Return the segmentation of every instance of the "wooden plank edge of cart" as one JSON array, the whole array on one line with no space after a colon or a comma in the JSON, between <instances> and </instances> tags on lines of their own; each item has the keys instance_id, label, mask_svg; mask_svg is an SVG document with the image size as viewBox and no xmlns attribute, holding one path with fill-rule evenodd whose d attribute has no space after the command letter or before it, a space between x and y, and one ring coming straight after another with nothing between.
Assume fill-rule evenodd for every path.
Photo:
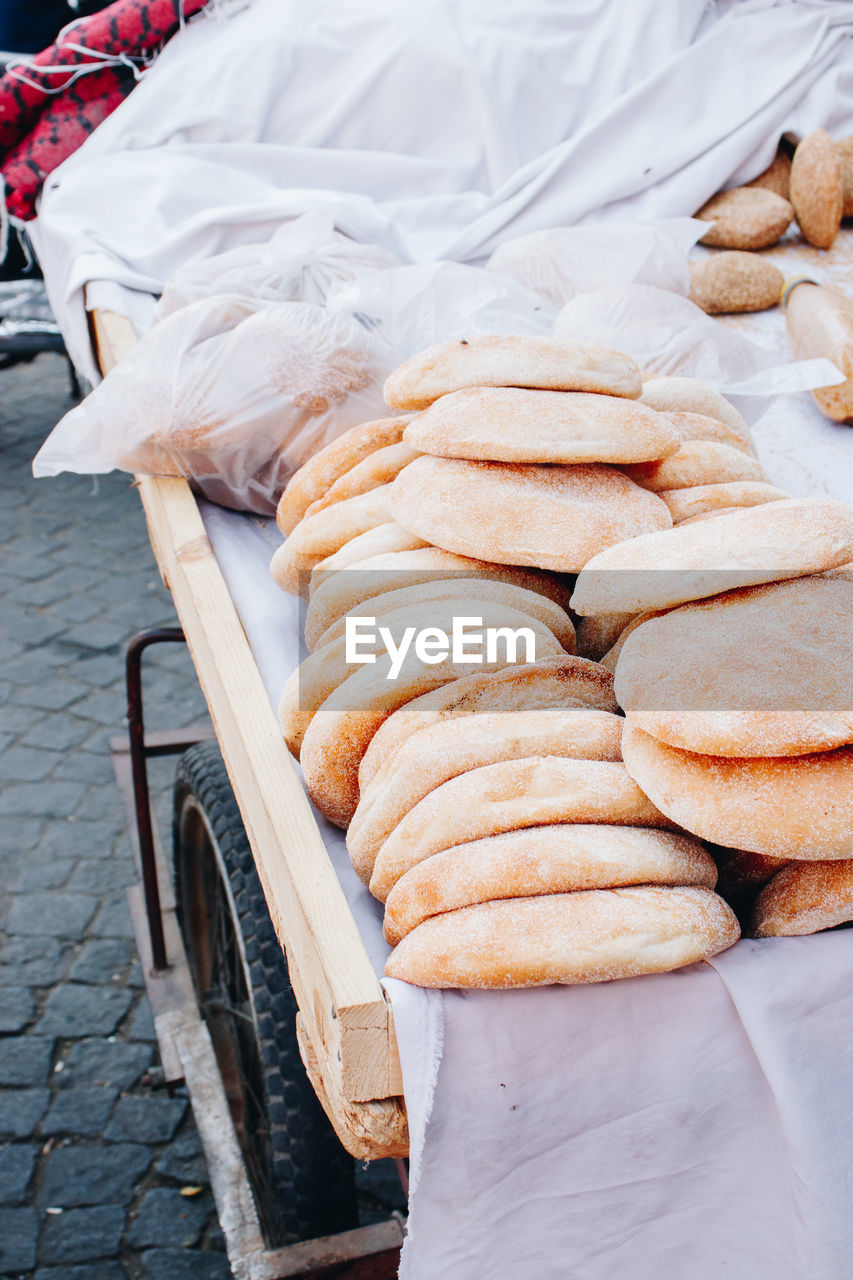
<instances>
[{"instance_id":1,"label":"wooden plank edge of cart","mask_svg":"<svg viewBox=\"0 0 853 1280\"><path fill-rule=\"evenodd\" d=\"M286 954L290 979L298 1002L297 1039L308 1077L341 1143L352 1156L369 1160L408 1154L408 1134L401 1075L390 1005L371 965L282 735L231 597L208 540L195 498L186 479L136 476L159 573L172 596L246 830L276 935ZM250 1280L312 1274L311 1269L335 1264L400 1246L403 1228L396 1220L265 1253L247 1182L222 1173L241 1161L235 1131L228 1120L224 1089L218 1075L195 1097L189 1071L184 1071L205 1150L212 1147L211 1180L235 1275ZM99 365L105 373L136 343L131 321L120 314L95 310L90 316ZM158 1016L158 1000L151 996L162 1059L186 1067L190 1050L167 1010ZM173 910L166 913L167 944L171 950L181 945ZM140 927L136 929L145 967L150 970L150 952ZM130 901L136 921L143 913L138 886ZM219 1161L215 1149L224 1142L231 1150ZM171 903L169 884L163 883L163 896Z\"/></svg>"}]
</instances>

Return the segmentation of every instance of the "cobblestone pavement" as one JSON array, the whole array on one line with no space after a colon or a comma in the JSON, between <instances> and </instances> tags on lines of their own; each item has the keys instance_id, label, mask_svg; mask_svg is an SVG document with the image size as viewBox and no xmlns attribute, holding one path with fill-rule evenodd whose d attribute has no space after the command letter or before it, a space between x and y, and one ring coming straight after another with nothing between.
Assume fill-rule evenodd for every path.
<instances>
[{"instance_id":1,"label":"cobblestone pavement","mask_svg":"<svg viewBox=\"0 0 853 1280\"><path fill-rule=\"evenodd\" d=\"M41 355L35 363L0 373L0 597L3 603L0 631L0 1276L44 1280L222 1280L231 1275L188 1102L152 1090L147 1072L156 1062L156 1045L123 892L135 875L108 752L108 737L120 729L124 717L123 650L130 635L145 627L175 623L173 606L157 575L138 500L126 475L32 480L31 459L46 434L69 405L67 370L61 358ZM184 647L163 646L145 660L145 706L155 728L203 723L207 714ZM156 762L156 809L165 816L174 763ZM381 1209L388 1176L363 1193Z\"/></svg>"}]
</instances>

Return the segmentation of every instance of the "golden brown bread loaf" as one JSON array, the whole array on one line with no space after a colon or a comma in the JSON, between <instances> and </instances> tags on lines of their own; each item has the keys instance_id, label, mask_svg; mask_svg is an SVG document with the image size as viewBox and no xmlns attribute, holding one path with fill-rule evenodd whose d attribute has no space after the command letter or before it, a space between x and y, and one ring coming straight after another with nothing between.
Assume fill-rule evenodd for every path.
<instances>
[{"instance_id":1,"label":"golden brown bread loaf","mask_svg":"<svg viewBox=\"0 0 853 1280\"><path fill-rule=\"evenodd\" d=\"M309 584L309 595L313 595L315 576L317 581L324 581L326 576L357 564L374 556L425 548L428 544L400 526L393 520L372 527L344 543L339 550L324 558L314 566Z\"/></svg>"},{"instance_id":2,"label":"golden brown bread loaf","mask_svg":"<svg viewBox=\"0 0 853 1280\"><path fill-rule=\"evenodd\" d=\"M694 412L676 411L668 413L669 420L679 429L682 441L695 440L711 441L724 444L755 457L755 449L751 439L721 420L707 415Z\"/></svg>"},{"instance_id":3,"label":"golden brown bread loaf","mask_svg":"<svg viewBox=\"0 0 853 1280\"><path fill-rule=\"evenodd\" d=\"M750 187L762 187L772 191L787 200L790 198L790 182L791 158L781 146L770 165L756 178L746 185Z\"/></svg>"},{"instance_id":4,"label":"golden brown bread loaf","mask_svg":"<svg viewBox=\"0 0 853 1280\"><path fill-rule=\"evenodd\" d=\"M368 492L392 481L401 470L418 455L416 451L402 441L375 450L336 480L322 497L315 499L304 512L304 519L342 500Z\"/></svg>"},{"instance_id":5,"label":"golden brown bread loaf","mask_svg":"<svg viewBox=\"0 0 853 1280\"><path fill-rule=\"evenodd\" d=\"M780 936L800 936L835 927L853 920L853 859L804 863L792 863L778 872L760 893L754 905L751 931L757 937Z\"/></svg>"},{"instance_id":6,"label":"golden brown bread loaf","mask_svg":"<svg viewBox=\"0 0 853 1280\"><path fill-rule=\"evenodd\" d=\"M386 484L370 491L337 503L333 507L301 520L274 554L270 566L270 574L281 589L291 594L307 594L309 575L320 562L340 549L345 543L372 528L389 522L392 518L389 506L391 484Z\"/></svg>"},{"instance_id":7,"label":"golden brown bread loaf","mask_svg":"<svg viewBox=\"0 0 853 1280\"><path fill-rule=\"evenodd\" d=\"M700 439L689 439L683 443L675 454L663 461L628 465L621 469L637 484L656 493L668 490L685 489L703 485L749 480L761 481L766 479L763 469L757 459L742 450L719 442Z\"/></svg>"},{"instance_id":8,"label":"golden brown bread loaf","mask_svg":"<svg viewBox=\"0 0 853 1280\"><path fill-rule=\"evenodd\" d=\"M750 452L754 452L751 435L747 423L734 407L712 386L701 379L673 376L652 375L644 379L641 402L664 412L686 412L699 414L725 423L748 447Z\"/></svg>"},{"instance_id":9,"label":"golden brown bread loaf","mask_svg":"<svg viewBox=\"0 0 853 1280\"><path fill-rule=\"evenodd\" d=\"M841 162L838 151L826 131L821 129L810 134L799 143L793 157L790 178L790 197L800 229L807 240L816 247L827 249L831 247L839 230L844 204L844 193Z\"/></svg>"},{"instance_id":10,"label":"golden brown bread loaf","mask_svg":"<svg viewBox=\"0 0 853 1280\"><path fill-rule=\"evenodd\" d=\"M767 188L749 187L738 187L719 193L706 203L695 215L696 219L713 224L701 239L701 243L712 247L741 250L752 250L764 248L776 243L784 234L793 219L794 210L790 202Z\"/></svg>"},{"instance_id":11,"label":"golden brown bread loaf","mask_svg":"<svg viewBox=\"0 0 853 1280\"><path fill-rule=\"evenodd\" d=\"M847 218L853 216L853 137L847 137L836 142L837 151L841 167L843 194L843 202L842 217Z\"/></svg>"},{"instance_id":12,"label":"golden brown bread loaf","mask_svg":"<svg viewBox=\"0 0 853 1280\"><path fill-rule=\"evenodd\" d=\"M686 488L661 491L659 495L666 504L676 525L696 516L738 507L754 506L789 498L789 494L763 481L732 481L693 486Z\"/></svg>"},{"instance_id":13,"label":"golden brown bread loaf","mask_svg":"<svg viewBox=\"0 0 853 1280\"><path fill-rule=\"evenodd\" d=\"M778 305L785 280L782 272L769 261L754 253L733 250L720 252L698 262L689 264L690 280L689 298L705 312L711 315L761 311Z\"/></svg>"}]
</instances>

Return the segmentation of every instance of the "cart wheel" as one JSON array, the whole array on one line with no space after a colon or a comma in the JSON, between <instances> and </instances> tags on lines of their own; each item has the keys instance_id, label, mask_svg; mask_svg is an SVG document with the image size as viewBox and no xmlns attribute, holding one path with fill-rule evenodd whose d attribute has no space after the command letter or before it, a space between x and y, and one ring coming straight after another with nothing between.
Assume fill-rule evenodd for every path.
<instances>
[{"instance_id":1,"label":"cart wheel","mask_svg":"<svg viewBox=\"0 0 853 1280\"><path fill-rule=\"evenodd\" d=\"M288 975L286 960L273 929L240 814L217 744L204 742L191 747L180 760L174 790L174 864L178 915L200 1008L209 1029L267 1244L276 1245L350 1229L358 1224L353 1159L342 1148L312 1089L299 1055L295 1026L297 1006Z\"/></svg>"}]
</instances>

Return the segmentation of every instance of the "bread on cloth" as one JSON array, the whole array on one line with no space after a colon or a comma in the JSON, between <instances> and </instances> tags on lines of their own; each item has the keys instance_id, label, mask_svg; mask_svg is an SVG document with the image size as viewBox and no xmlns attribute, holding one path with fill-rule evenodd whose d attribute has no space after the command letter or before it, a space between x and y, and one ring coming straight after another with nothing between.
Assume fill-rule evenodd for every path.
<instances>
[{"instance_id":1,"label":"bread on cloth","mask_svg":"<svg viewBox=\"0 0 853 1280\"><path fill-rule=\"evenodd\" d=\"M717 248L748 250L762 249L776 243L784 234L794 217L794 210L790 202L767 188L739 187L719 193L713 197L694 215L699 220L713 224L701 239L700 243Z\"/></svg>"},{"instance_id":2,"label":"bread on cloth","mask_svg":"<svg viewBox=\"0 0 853 1280\"><path fill-rule=\"evenodd\" d=\"M709 314L725 314L761 311L779 304L785 280L783 273L774 265L759 254L733 250L714 254L701 261L689 264L690 280L689 299Z\"/></svg>"},{"instance_id":3,"label":"bread on cloth","mask_svg":"<svg viewBox=\"0 0 853 1280\"><path fill-rule=\"evenodd\" d=\"M278 526L285 535L291 532L312 502L322 497L338 479L377 449L400 442L410 415L399 415L362 424L351 428L311 457L292 475L279 500L276 515Z\"/></svg>"},{"instance_id":4,"label":"bread on cloth","mask_svg":"<svg viewBox=\"0 0 853 1280\"><path fill-rule=\"evenodd\" d=\"M746 185L750 187L762 187L772 191L786 199L789 199L790 183L791 159L787 153L780 147L772 162L761 174Z\"/></svg>"},{"instance_id":5,"label":"bread on cloth","mask_svg":"<svg viewBox=\"0 0 853 1280\"><path fill-rule=\"evenodd\" d=\"M493 461L541 463L634 462L663 458L677 451L681 437L666 416L629 399L589 393L530 390L513 387L477 387L460 390L441 397L411 421L403 438L414 450L443 457Z\"/></svg>"},{"instance_id":6,"label":"bread on cloth","mask_svg":"<svg viewBox=\"0 0 853 1280\"><path fill-rule=\"evenodd\" d=\"M345 634L347 619L351 617L375 616L380 623L389 612L426 603L459 601L459 613L471 613L464 605L483 600L495 603L503 602L536 618L549 628L567 653L574 653L576 649L574 627L567 613L551 599L539 592L498 577L466 576L434 579L360 598L349 609L347 613L337 618L315 639L315 632L321 621L310 614L316 598L312 598L306 618L305 637L310 648L320 647ZM309 622L313 624L309 636Z\"/></svg>"},{"instance_id":7,"label":"bread on cloth","mask_svg":"<svg viewBox=\"0 0 853 1280\"><path fill-rule=\"evenodd\" d=\"M826 130L819 129L810 134L798 144L793 157L790 176L790 198L800 229L807 240L818 248L827 249L831 247L839 230L844 206L844 190L841 160L838 150Z\"/></svg>"},{"instance_id":8,"label":"bread on cloth","mask_svg":"<svg viewBox=\"0 0 853 1280\"><path fill-rule=\"evenodd\" d=\"M519 465L422 456L406 467L392 484L391 513L400 524L437 546L464 555L511 564L532 566L563 572L577 572L592 556L613 544L641 533L669 528L672 520L665 505L653 494L637 486L622 473L600 463L571 466Z\"/></svg>"},{"instance_id":9,"label":"bread on cloth","mask_svg":"<svg viewBox=\"0 0 853 1280\"><path fill-rule=\"evenodd\" d=\"M416 865L397 882L385 903L384 934L393 946L427 918L485 901L647 884L716 886L717 866L701 844L691 837L645 828L598 824L566 823L520 829L466 843L435 854Z\"/></svg>"},{"instance_id":10,"label":"bread on cloth","mask_svg":"<svg viewBox=\"0 0 853 1280\"><path fill-rule=\"evenodd\" d=\"M709 484L751 480L760 481L766 478L760 463L741 449L715 441L692 439L684 442L676 453L663 461L634 464L622 468L635 483L656 493L667 490L682 489Z\"/></svg>"},{"instance_id":11,"label":"bread on cloth","mask_svg":"<svg viewBox=\"0 0 853 1280\"><path fill-rule=\"evenodd\" d=\"M837 141L835 145L841 166L843 191L843 208L842 215L845 219L853 216L853 137L849 136Z\"/></svg>"},{"instance_id":12,"label":"bread on cloth","mask_svg":"<svg viewBox=\"0 0 853 1280\"><path fill-rule=\"evenodd\" d=\"M698 887L678 888L651 886L552 894L487 902L430 917L405 937L388 958L385 974L420 986L439 988L517 988L556 983L571 984L605 981L667 971L706 959L734 944L741 934L734 912L710 889Z\"/></svg>"},{"instance_id":13,"label":"bread on cloth","mask_svg":"<svg viewBox=\"0 0 853 1280\"><path fill-rule=\"evenodd\" d=\"M352 538L392 519L389 504L391 485L386 484L370 491L337 503L332 507L300 521L285 541L275 552L270 565L270 573L277 585L290 594L307 593L308 576L318 563L338 550Z\"/></svg>"},{"instance_id":14,"label":"bread on cloth","mask_svg":"<svg viewBox=\"0 0 853 1280\"><path fill-rule=\"evenodd\" d=\"M491 764L472 769L438 786L410 809L381 847L375 861L369 890L383 902L392 887L410 868L432 854L465 842L519 828L562 822L603 823L668 829L673 824L652 804L621 763L552 757L530 757Z\"/></svg>"},{"instance_id":15,"label":"bread on cloth","mask_svg":"<svg viewBox=\"0 0 853 1280\"><path fill-rule=\"evenodd\" d=\"M807 577L739 590L680 607L644 622L625 638L615 670L615 696L634 724L670 746L711 755L745 757L804 755L853 743L853 582Z\"/></svg>"},{"instance_id":16,"label":"bread on cloth","mask_svg":"<svg viewBox=\"0 0 853 1280\"><path fill-rule=\"evenodd\" d=\"M662 491L658 494L668 507L674 523L678 524L693 517L731 508L755 506L788 498L789 494L765 482L746 480L714 483Z\"/></svg>"},{"instance_id":17,"label":"bread on cloth","mask_svg":"<svg viewBox=\"0 0 853 1280\"><path fill-rule=\"evenodd\" d=\"M639 368L630 357L610 348L591 343L564 341L541 337L502 335L488 335L442 342L414 356L393 372L385 382L384 395L389 406L399 409L424 409L440 397L463 388L484 386L534 388L559 391L581 391L633 398L640 396L642 385Z\"/></svg>"},{"instance_id":18,"label":"bread on cloth","mask_svg":"<svg viewBox=\"0 0 853 1280\"><path fill-rule=\"evenodd\" d=\"M644 378L641 402L663 412L685 412L697 414L725 423L753 451L751 434L745 419L716 389L702 379L674 376L662 376L652 375Z\"/></svg>"},{"instance_id":19,"label":"bread on cloth","mask_svg":"<svg viewBox=\"0 0 853 1280\"><path fill-rule=\"evenodd\" d=\"M391 758L360 794L359 803L347 832L347 846L352 862L362 879L369 880L375 858L385 840L410 809L435 788L470 769L507 760L544 756L613 761L621 761L622 717L590 708L552 708L480 714L442 720L413 734L396 755Z\"/></svg>"},{"instance_id":20,"label":"bread on cloth","mask_svg":"<svg viewBox=\"0 0 853 1280\"><path fill-rule=\"evenodd\" d=\"M837 500L815 499L789 499L721 513L712 519L639 536L611 547L592 558L579 574L571 600L572 610L581 615L662 609L736 588L817 573L853 560L853 508Z\"/></svg>"},{"instance_id":21,"label":"bread on cloth","mask_svg":"<svg viewBox=\"0 0 853 1280\"><path fill-rule=\"evenodd\" d=\"M468 715L556 707L587 706L610 712L617 711L612 674L596 663L579 657L565 655L542 659L533 664L509 667L495 673L486 672L467 676L412 700L385 721L371 741L359 770L360 788L365 789L387 762L393 759L412 735L421 729L442 720Z\"/></svg>"},{"instance_id":22,"label":"bread on cloth","mask_svg":"<svg viewBox=\"0 0 853 1280\"><path fill-rule=\"evenodd\" d=\"M686 411L672 411L666 415L674 426L678 428L683 443L690 440L710 441L725 445L755 457L755 448L750 438L746 438L742 434L727 423L706 414Z\"/></svg>"},{"instance_id":23,"label":"bread on cloth","mask_svg":"<svg viewBox=\"0 0 853 1280\"><path fill-rule=\"evenodd\" d=\"M623 733L623 757L627 770L659 809L685 830L713 843L786 859L832 859L853 857L853 746L801 756L766 758L729 758L688 752L669 746L639 728L628 715Z\"/></svg>"},{"instance_id":24,"label":"bread on cloth","mask_svg":"<svg viewBox=\"0 0 853 1280\"><path fill-rule=\"evenodd\" d=\"M393 520L374 526L344 543L338 550L317 563L312 571L312 579L309 583L309 595L312 591L312 583L316 574L319 582L327 575L378 555L424 548L428 545L424 541L403 528Z\"/></svg>"},{"instance_id":25,"label":"bread on cloth","mask_svg":"<svg viewBox=\"0 0 853 1280\"><path fill-rule=\"evenodd\" d=\"M756 937L807 935L853 921L853 859L803 863L792 863L778 872L759 894L753 907L752 932Z\"/></svg>"},{"instance_id":26,"label":"bread on cloth","mask_svg":"<svg viewBox=\"0 0 853 1280\"><path fill-rule=\"evenodd\" d=\"M392 481L401 470L417 456L417 452L402 441L375 450L334 482L324 495L313 501L305 512L303 518L307 518L328 507L347 498L354 497Z\"/></svg>"}]
</instances>

